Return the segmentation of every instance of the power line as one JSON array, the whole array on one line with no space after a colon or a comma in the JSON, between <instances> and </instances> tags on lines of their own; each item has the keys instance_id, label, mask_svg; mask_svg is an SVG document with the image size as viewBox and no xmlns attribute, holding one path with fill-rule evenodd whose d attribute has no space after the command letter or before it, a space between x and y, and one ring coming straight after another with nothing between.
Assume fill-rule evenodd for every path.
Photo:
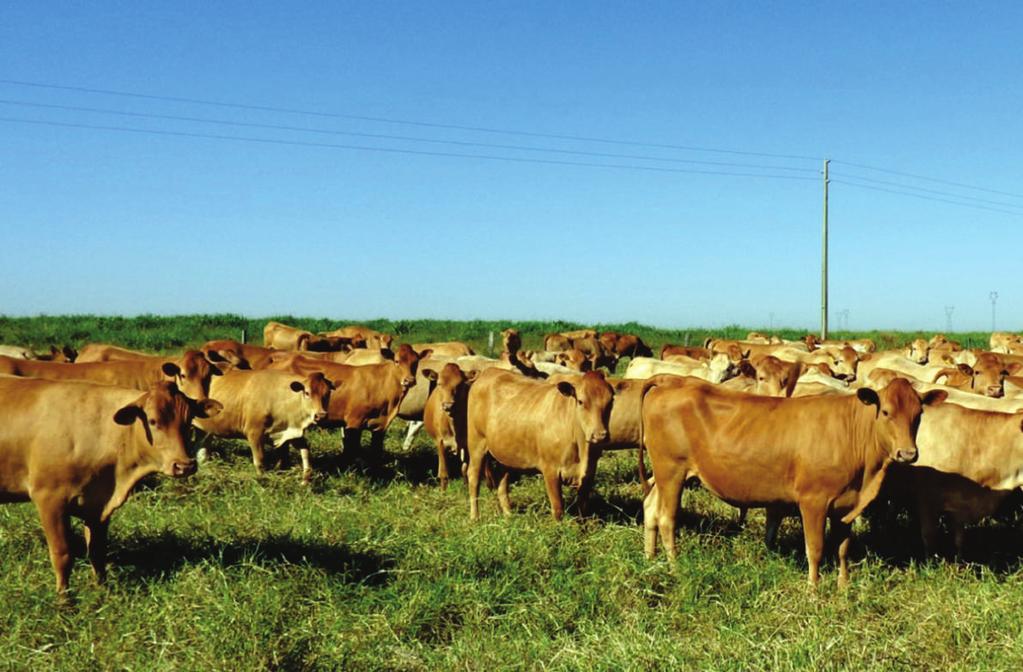
<instances>
[{"instance_id":1,"label":"power line","mask_svg":"<svg viewBox=\"0 0 1023 672\"><path fill-rule=\"evenodd\" d=\"M777 170L816 173L816 169L773 165L710 161L641 155L623 154L549 148L426 138L421 137L359 132L248 122L239 122L230 120L135 112L89 107L39 103L27 101L0 99L0 104L71 111L85 112L144 118L202 123L251 128L278 130L379 139L408 141L469 147L477 147L620 159L659 161L663 162L770 170Z\"/></svg>"},{"instance_id":2,"label":"power line","mask_svg":"<svg viewBox=\"0 0 1023 672\"><path fill-rule=\"evenodd\" d=\"M984 210L1023 217L1023 213L984 206L971 203L965 203L948 199L939 198L885 188L856 183L838 179L832 179L831 182L871 190L914 197L920 199L931 201L947 203L965 207Z\"/></svg>"},{"instance_id":3,"label":"power line","mask_svg":"<svg viewBox=\"0 0 1023 672\"><path fill-rule=\"evenodd\" d=\"M862 181L924 192L941 196L963 199L999 206L1003 206L1011 208L1023 208L1023 204L1010 203L1002 201L994 201L977 197L952 193L944 191L929 189L921 187L871 178L858 175L846 175L846 177ZM840 172L839 177L843 176Z\"/></svg>"},{"instance_id":4,"label":"power line","mask_svg":"<svg viewBox=\"0 0 1023 672\"><path fill-rule=\"evenodd\" d=\"M62 85L16 80L0 79L0 84L125 97L214 106L237 109L366 121L465 131L490 133L552 139L680 150L799 160L820 161L819 157L800 155L745 151L697 146L654 143L564 134L545 133L456 124L448 124L370 116L315 111L292 108L206 100L195 98L157 95L106 89Z\"/></svg>"},{"instance_id":5,"label":"power line","mask_svg":"<svg viewBox=\"0 0 1023 672\"><path fill-rule=\"evenodd\" d=\"M343 149L426 156L478 159L522 163L620 169L653 172L713 175L806 181L816 181L815 178L801 176L670 168L649 166L579 162L559 160L445 152L339 144L225 135L98 125L0 117L0 122L30 124L57 127L112 131L163 136L184 137L291 146Z\"/></svg>"},{"instance_id":6,"label":"power line","mask_svg":"<svg viewBox=\"0 0 1023 672\"><path fill-rule=\"evenodd\" d=\"M926 176L867 165L843 161L835 160L832 162L834 163L852 167L875 171L907 177L964 188L1018 198L1023 198L1023 195L1004 191L997 190L941 179L928 177Z\"/></svg>"}]
</instances>

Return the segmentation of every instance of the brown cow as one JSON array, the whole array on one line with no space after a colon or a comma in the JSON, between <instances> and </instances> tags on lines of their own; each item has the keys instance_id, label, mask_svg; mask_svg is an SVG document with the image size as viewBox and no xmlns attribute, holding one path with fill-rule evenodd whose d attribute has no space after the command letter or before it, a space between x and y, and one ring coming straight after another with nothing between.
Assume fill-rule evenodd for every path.
<instances>
[{"instance_id":1,"label":"brown cow","mask_svg":"<svg viewBox=\"0 0 1023 672\"><path fill-rule=\"evenodd\" d=\"M447 489L449 478L447 456L449 452L458 456L463 466L462 471L464 476L468 463L467 455L460 454L466 447L467 398L470 385L477 375L477 371L463 372L455 363L446 363L439 372L424 368L422 372L426 378L436 384L428 399L422 416L425 429L435 442L438 458L438 478L442 489Z\"/></svg>"},{"instance_id":2,"label":"brown cow","mask_svg":"<svg viewBox=\"0 0 1023 672\"><path fill-rule=\"evenodd\" d=\"M355 342L361 341L365 343L362 347L377 349L391 348L393 340L393 336L363 326L351 325L342 328L327 332L322 332L319 336L330 337L338 337L351 339Z\"/></svg>"},{"instance_id":3,"label":"brown cow","mask_svg":"<svg viewBox=\"0 0 1023 672\"><path fill-rule=\"evenodd\" d=\"M247 371L233 370L213 381L211 392L223 405L223 411L215 418L195 421L196 426L207 434L229 438L245 438L249 442L253 463L260 473L264 467L264 444L268 438L274 447L286 449L290 441L299 444L303 467L303 482L308 482L312 474L308 446L303 439L307 428L325 419L333 384L318 372L303 376L284 371L270 370Z\"/></svg>"},{"instance_id":4,"label":"brown cow","mask_svg":"<svg viewBox=\"0 0 1023 672\"><path fill-rule=\"evenodd\" d=\"M416 382L416 373L420 357L410 346L404 344L399 347L394 359L377 364L355 366L299 356L271 364L270 368L307 375L317 371L321 372L339 388L331 396L326 423L344 427L344 459L351 460L361 447L361 430L372 431L371 447L375 458L382 457L384 433L397 413L404 396ZM421 353L425 358L429 353Z\"/></svg>"},{"instance_id":5,"label":"brown cow","mask_svg":"<svg viewBox=\"0 0 1023 672\"><path fill-rule=\"evenodd\" d=\"M264 328L264 346L282 350L304 351L309 349L309 341L314 337L311 332L274 321L269 321Z\"/></svg>"},{"instance_id":6,"label":"brown cow","mask_svg":"<svg viewBox=\"0 0 1023 672\"><path fill-rule=\"evenodd\" d=\"M479 481L485 457L489 455L506 468L498 486L498 501L504 513L509 516L511 511L508 495L508 469L539 469L543 475L554 518L559 520L563 514L561 487L563 478L579 484L579 508L584 509L593 483L600 444L607 439L607 424L614 392L599 372L587 372L575 383L562 381L555 384L534 380L496 369L488 369L477 378L469 392L467 442L469 454L468 480L471 520L479 519L478 503Z\"/></svg>"},{"instance_id":7,"label":"brown cow","mask_svg":"<svg viewBox=\"0 0 1023 672\"><path fill-rule=\"evenodd\" d=\"M675 523L683 482L696 475L718 497L734 506L783 508L797 503L803 519L809 582L816 587L823 548L825 519L831 517L833 533L839 543L839 583L848 583L848 554L851 523L876 496L890 461L912 462L917 454L915 435L923 405L939 404L946 397L943 392L928 393L922 400L905 379L897 379L879 392L864 387L852 395L784 399L733 392L689 379L683 379L668 389L654 385L642 402L644 444L650 452L656 484L645 502L645 546L648 557L654 555L658 533L669 557L675 559Z\"/></svg>"},{"instance_id":8,"label":"brown cow","mask_svg":"<svg viewBox=\"0 0 1023 672\"><path fill-rule=\"evenodd\" d=\"M4 374L53 380L78 380L142 390L148 389L157 382L168 379L176 384L185 395L196 400L208 399L211 376L223 375L221 370L206 359L200 351L190 350L178 357L157 358L71 364L22 360L0 357L0 373Z\"/></svg>"},{"instance_id":9,"label":"brown cow","mask_svg":"<svg viewBox=\"0 0 1023 672\"><path fill-rule=\"evenodd\" d=\"M207 342L200 349L211 362L218 363L226 362L239 369L263 369L269 364L274 353L279 351L256 345L246 344L230 339L221 339Z\"/></svg>"},{"instance_id":10,"label":"brown cow","mask_svg":"<svg viewBox=\"0 0 1023 672\"><path fill-rule=\"evenodd\" d=\"M112 513L122 505L141 478L157 472L180 478L194 473L197 463L188 456L188 439L193 418L214 417L222 406L214 400L193 401L181 394L173 383L159 382L140 395L138 390L79 382L60 382L0 377L0 502L33 502L38 510L49 549L58 594L65 594L72 566L68 516L80 517L85 523L87 551L95 578L101 583L105 578L107 530Z\"/></svg>"}]
</instances>

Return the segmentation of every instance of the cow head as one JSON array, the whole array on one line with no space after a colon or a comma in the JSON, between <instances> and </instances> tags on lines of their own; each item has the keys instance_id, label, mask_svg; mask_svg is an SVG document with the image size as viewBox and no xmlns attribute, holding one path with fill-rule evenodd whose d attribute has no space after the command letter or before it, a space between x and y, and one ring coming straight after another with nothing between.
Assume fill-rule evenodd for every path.
<instances>
[{"instance_id":1,"label":"cow head","mask_svg":"<svg viewBox=\"0 0 1023 672\"><path fill-rule=\"evenodd\" d=\"M62 346L60 349L51 344L50 349L50 355L46 358L50 361L62 363L73 363L76 359L78 355L77 351L73 348L67 345Z\"/></svg>"},{"instance_id":2,"label":"cow head","mask_svg":"<svg viewBox=\"0 0 1023 672\"><path fill-rule=\"evenodd\" d=\"M193 418L208 418L217 415L222 409L221 403L210 399L195 401L182 394L173 382L162 381L157 383L135 401L117 410L113 417L115 423L126 426L131 426L138 422L144 438L135 441L136 447L156 463L164 474L175 477L188 476L196 471L196 461L189 456L190 425Z\"/></svg>"},{"instance_id":3,"label":"cow head","mask_svg":"<svg viewBox=\"0 0 1023 672\"><path fill-rule=\"evenodd\" d=\"M304 381L292 380L288 387L294 392L301 395L302 408L312 417L314 423L318 423L327 418L331 393L336 387L335 383L327 379L322 372L313 372Z\"/></svg>"},{"instance_id":4,"label":"cow head","mask_svg":"<svg viewBox=\"0 0 1023 672\"><path fill-rule=\"evenodd\" d=\"M914 339L904 350L904 355L908 358L916 363L921 364L927 364L930 345L926 339Z\"/></svg>"},{"instance_id":5,"label":"cow head","mask_svg":"<svg viewBox=\"0 0 1023 672\"><path fill-rule=\"evenodd\" d=\"M729 355L722 353L717 353L711 357L708 363L708 381L715 384L723 382L734 375L739 362L747 358L741 357L737 360L730 359Z\"/></svg>"},{"instance_id":6,"label":"cow head","mask_svg":"<svg viewBox=\"0 0 1023 672\"><path fill-rule=\"evenodd\" d=\"M992 397L1001 397L1003 393L1003 382L1005 377L1016 375L1023 366L1018 363L1006 363L998 354L990 353L983 353L977 357L972 367L973 375L971 387L972 391Z\"/></svg>"},{"instance_id":7,"label":"cow head","mask_svg":"<svg viewBox=\"0 0 1023 672\"><path fill-rule=\"evenodd\" d=\"M868 388L860 388L857 392L857 397L863 404L876 407L874 427L876 444L895 461L905 463L913 463L917 457L916 436L924 406L938 405L948 397L944 390L931 390L921 397L905 378L897 377L879 391Z\"/></svg>"},{"instance_id":8,"label":"cow head","mask_svg":"<svg viewBox=\"0 0 1023 672\"><path fill-rule=\"evenodd\" d=\"M855 350L848 346L844 346L833 355L831 366L834 377L843 380L850 381L855 380L859 361L859 357Z\"/></svg>"},{"instance_id":9,"label":"cow head","mask_svg":"<svg viewBox=\"0 0 1023 672\"><path fill-rule=\"evenodd\" d=\"M522 344L520 335L517 329L508 328L501 331L503 352L516 352L521 349Z\"/></svg>"},{"instance_id":10,"label":"cow head","mask_svg":"<svg viewBox=\"0 0 1023 672\"><path fill-rule=\"evenodd\" d=\"M176 383L181 391L191 399L204 400L208 398L211 377L215 375L222 375L222 371L205 357L202 352L195 350L188 350L182 356L178 362L166 362L160 367L169 380Z\"/></svg>"},{"instance_id":11,"label":"cow head","mask_svg":"<svg viewBox=\"0 0 1023 672\"><path fill-rule=\"evenodd\" d=\"M754 393L762 395L780 397L789 395L799 374L799 367L782 361L775 357L769 355L757 359L755 365L755 378Z\"/></svg>"},{"instance_id":12,"label":"cow head","mask_svg":"<svg viewBox=\"0 0 1023 672\"><path fill-rule=\"evenodd\" d=\"M578 349L573 348L557 354L555 361L559 364L575 371L584 372L592 369L592 360L588 358Z\"/></svg>"},{"instance_id":13,"label":"cow head","mask_svg":"<svg viewBox=\"0 0 1023 672\"><path fill-rule=\"evenodd\" d=\"M614 393L612 388L606 381L602 373L591 371L572 381L559 381L555 385L559 393L574 400L577 425L588 443L595 444L605 442L608 437L608 425Z\"/></svg>"},{"instance_id":14,"label":"cow head","mask_svg":"<svg viewBox=\"0 0 1023 672\"><path fill-rule=\"evenodd\" d=\"M475 379L478 371L472 370L464 373L455 363L446 363L439 373L431 369L423 369L423 375L437 385L430 395L436 395L442 410L448 415L452 417L459 402L464 401L469 386Z\"/></svg>"},{"instance_id":15,"label":"cow head","mask_svg":"<svg viewBox=\"0 0 1023 672\"><path fill-rule=\"evenodd\" d=\"M416 373L419 361L428 357L433 351L429 349L424 350L418 354L412 347L407 344L401 344L396 352L393 353L393 359L394 363L399 369L401 384L406 391L415 385L416 381Z\"/></svg>"}]
</instances>

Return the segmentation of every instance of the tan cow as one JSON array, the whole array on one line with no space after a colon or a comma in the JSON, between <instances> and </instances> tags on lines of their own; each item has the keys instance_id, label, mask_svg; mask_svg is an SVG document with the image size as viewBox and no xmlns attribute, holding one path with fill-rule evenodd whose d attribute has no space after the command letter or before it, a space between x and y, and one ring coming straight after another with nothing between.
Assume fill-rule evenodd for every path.
<instances>
[{"instance_id":1,"label":"tan cow","mask_svg":"<svg viewBox=\"0 0 1023 672\"><path fill-rule=\"evenodd\" d=\"M305 431L311 426L325 419L330 398L334 385L318 371L305 376L274 370L233 370L213 381L211 392L223 405L223 411L214 418L196 421L196 426L206 434L228 438L244 438L249 441L254 466L261 473L264 467L264 444L268 439L273 447L286 449L291 441L299 445L303 467L303 482L308 482L312 473L308 446L304 440Z\"/></svg>"},{"instance_id":2,"label":"tan cow","mask_svg":"<svg viewBox=\"0 0 1023 672\"><path fill-rule=\"evenodd\" d=\"M709 360L713 354L708 348L702 347L694 347L666 344L661 348L660 357L663 361L668 357L674 355L681 355L695 359ZM735 349L739 356L735 361L743 359L741 349L737 345Z\"/></svg>"},{"instance_id":3,"label":"tan cow","mask_svg":"<svg viewBox=\"0 0 1023 672\"><path fill-rule=\"evenodd\" d=\"M513 328L507 328L501 331L502 341L502 352L507 353L514 353L519 351L522 346L521 337L519 331Z\"/></svg>"},{"instance_id":4,"label":"tan cow","mask_svg":"<svg viewBox=\"0 0 1023 672\"><path fill-rule=\"evenodd\" d=\"M229 339L221 339L207 342L200 349L209 360L214 363L227 363L238 369L261 369L269 365L272 357L276 351L270 348L249 344L243 344L237 341Z\"/></svg>"},{"instance_id":5,"label":"tan cow","mask_svg":"<svg viewBox=\"0 0 1023 672\"><path fill-rule=\"evenodd\" d=\"M607 440L607 425L614 393L600 372L589 372L580 377L577 383L562 381L555 384L531 379L495 369L490 369L479 375L469 391L467 435L470 519L479 519L478 503L479 481L485 457L489 455L505 468L498 486L498 500L504 515L510 515L511 509L508 493L509 469L537 469L542 473L555 520L563 516L562 480L578 483L580 510L585 508L594 477L601 443Z\"/></svg>"},{"instance_id":6,"label":"tan cow","mask_svg":"<svg viewBox=\"0 0 1023 672\"><path fill-rule=\"evenodd\" d=\"M271 321L265 325L263 333L264 337L264 346L280 350L304 351L309 349L309 343L314 335L309 331L286 325L279 322Z\"/></svg>"},{"instance_id":7,"label":"tan cow","mask_svg":"<svg viewBox=\"0 0 1023 672\"><path fill-rule=\"evenodd\" d=\"M467 468L468 456L460 453L466 448L466 429L468 392L471 384L478 375L476 371L463 372L455 363L447 363L438 371L424 367L429 364L424 362L422 372L435 386L428 398L423 414L423 423L427 432L435 442L438 458L438 479L442 489L447 489L449 478L447 455L450 453L458 456L462 465L463 476Z\"/></svg>"},{"instance_id":8,"label":"tan cow","mask_svg":"<svg viewBox=\"0 0 1023 672\"><path fill-rule=\"evenodd\" d=\"M222 406L214 400L193 401L181 394L173 383L158 382L144 392L105 385L0 377L0 502L33 501L39 514L50 553L58 594L65 594L72 566L69 515L85 521L87 553L95 577L100 583L105 579L107 534L111 514L124 503L136 484L147 475L158 472L174 477L184 477L194 473L197 464L187 453L192 418L214 417Z\"/></svg>"},{"instance_id":9,"label":"tan cow","mask_svg":"<svg viewBox=\"0 0 1023 672\"><path fill-rule=\"evenodd\" d=\"M351 325L342 328L327 332L323 332L319 335L327 337L338 337L352 339L356 342L360 341L364 342L364 347L378 349L386 348L390 349L393 341L393 336L363 326Z\"/></svg>"},{"instance_id":10,"label":"tan cow","mask_svg":"<svg viewBox=\"0 0 1023 672\"><path fill-rule=\"evenodd\" d=\"M964 408L952 403L924 412L917 437L920 459L913 465L892 471L886 490L905 493L914 503L920 518L921 534L925 552L929 555L936 551L939 531L938 520L940 513L950 514L957 556L963 552L965 527L993 514L1004 499L1023 484L1023 414L985 411Z\"/></svg>"},{"instance_id":11,"label":"tan cow","mask_svg":"<svg viewBox=\"0 0 1023 672\"><path fill-rule=\"evenodd\" d=\"M61 348L51 345L49 349L49 353L40 354L28 347L9 345L0 345L0 356L5 356L20 359L26 359L70 363L76 360L78 353L72 348L66 345Z\"/></svg>"},{"instance_id":12,"label":"tan cow","mask_svg":"<svg viewBox=\"0 0 1023 672\"><path fill-rule=\"evenodd\" d=\"M0 356L0 374L55 380L78 380L142 390L148 390L154 383L166 380L174 381L185 395L196 400L208 399L211 376L221 376L221 370L206 359L200 351L190 350L178 357L157 358L76 364L45 362L30 360L17 360Z\"/></svg>"},{"instance_id":13,"label":"tan cow","mask_svg":"<svg viewBox=\"0 0 1023 672\"><path fill-rule=\"evenodd\" d=\"M431 351L435 356L454 357L471 356L476 354L471 347L464 343L459 341L445 341L447 342L425 343L418 343L411 345L415 351L420 352L427 350Z\"/></svg>"},{"instance_id":14,"label":"tan cow","mask_svg":"<svg viewBox=\"0 0 1023 672\"><path fill-rule=\"evenodd\" d=\"M921 399L906 380L897 380L879 392L862 387L855 395L785 399L737 393L687 378L666 389L654 384L642 403L644 443L650 454L656 485L645 504L645 549L651 557L655 551L658 532L669 558L675 558L675 524L682 484L695 475L718 497L734 506L778 508L798 504L803 520L810 584L817 586L826 518L831 518L833 533L839 543L839 583L847 583L850 524L876 496L889 461L912 462L916 457L915 430L924 406L940 403L946 396L938 391Z\"/></svg>"},{"instance_id":15,"label":"tan cow","mask_svg":"<svg viewBox=\"0 0 1023 672\"><path fill-rule=\"evenodd\" d=\"M993 332L990 337L989 341L990 351L998 353L1009 353L1012 345L1023 343L1023 337L1009 332Z\"/></svg>"},{"instance_id":16,"label":"tan cow","mask_svg":"<svg viewBox=\"0 0 1023 672\"><path fill-rule=\"evenodd\" d=\"M668 361L663 361L650 358L637 357L630 361L623 377L627 379L642 379L661 374L670 374L680 376L694 376L713 383L721 383L732 377L737 372L737 365L731 361L726 354L718 353L711 358L709 362L693 359L685 360L678 356L674 356Z\"/></svg>"},{"instance_id":17,"label":"tan cow","mask_svg":"<svg viewBox=\"0 0 1023 672\"><path fill-rule=\"evenodd\" d=\"M91 343L82 347L75 363L101 362L144 359L156 357L160 357L160 355L129 349L118 346L107 344Z\"/></svg>"}]
</instances>

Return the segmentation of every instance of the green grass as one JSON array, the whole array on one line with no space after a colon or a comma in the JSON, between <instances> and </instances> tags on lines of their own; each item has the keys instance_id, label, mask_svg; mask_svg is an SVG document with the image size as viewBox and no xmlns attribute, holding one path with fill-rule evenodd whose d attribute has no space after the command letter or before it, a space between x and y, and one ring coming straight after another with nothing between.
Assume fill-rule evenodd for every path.
<instances>
[{"instance_id":1,"label":"green grass","mask_svg":"<svg viewBox=\"0 0 1023 672\"><path fill-rule=\"evenodd\" d=\"M492 493L482 492L480 523L469 523L466 487L457 481L444 493L435 486L433 448L422 434L407 454L400 449L403 425L399 420L389 433L382 466L341 469L338 433L312 432L315 482L303 488L298 467L255 474L243 441L215 441L213 459L186 481L153 477L114 516L111 528L111 575L106 587L94 586L85 560L78 560L72 576L75 606L56 608L45 542L32 505L0 505L0 669L121 669L166 670L221 669L471 670L770 669L1019 669L1023 663L1023 577L1018 516L970 530L968 564L914 560L915 531L903 517L886 526L857 521L852 588L839 593L831 563L817 595L807 590L799 522L786 520L777 552L763 546L763 516L753 512L745 530L732 525L736 512L700 489L686 491L677 564L644 560L633 452L607 455L599 463L595 516L553 522L540 478L525 475L512 486L513 518L502 518ZM112 320L102 340L166 349L168 341L130 341ZM182 318L210 324L197 339L169 325L187 343L198 342L224 323L220 318ZM0 321L2 340L30 327ZM482 323L439 338L486 332L490 323ZM59 317L45 318L55 334L69 327Z\"/></svg>"}]
</instances>

